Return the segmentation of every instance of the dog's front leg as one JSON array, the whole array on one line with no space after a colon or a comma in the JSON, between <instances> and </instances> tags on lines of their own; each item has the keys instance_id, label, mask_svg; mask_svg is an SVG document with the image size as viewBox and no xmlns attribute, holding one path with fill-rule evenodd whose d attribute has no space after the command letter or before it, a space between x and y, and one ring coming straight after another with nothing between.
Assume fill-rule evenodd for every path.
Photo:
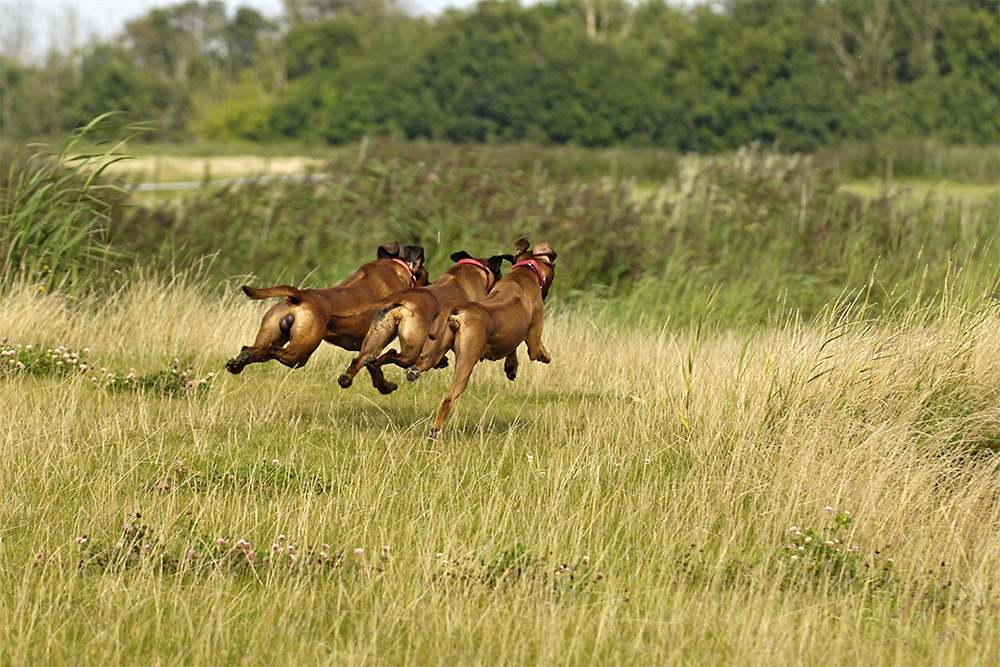
<instances>
[{"instance_id":1,"label":"dog's front leg","mask_svg":"<svg viewBox=\"0 0 1000 667\"><path fill-rule=\"evenodd\" d=\"M542 342L542 318L540 315L532 322L527 333L525 341L528 349L529 359L535 361L547 364L551 362L551 356L545 348Z\"/></svg>"}]
</instances>

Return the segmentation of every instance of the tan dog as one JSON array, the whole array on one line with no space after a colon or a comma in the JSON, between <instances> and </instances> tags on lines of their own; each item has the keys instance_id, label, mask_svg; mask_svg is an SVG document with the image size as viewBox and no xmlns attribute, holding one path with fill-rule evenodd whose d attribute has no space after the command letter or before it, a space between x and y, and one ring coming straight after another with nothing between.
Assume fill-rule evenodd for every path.
<instances>
[{"instance_id":1,"label":"tan dog","mask_svg":"<svg viewBox=\"0 0 1000 667\"><path fill-rule=\"evenodd\" d=\"M243 346L239 355L227 362L226 369L237 375L248 364L276 359L282 364L294 368L303 367L322 340L349 350L358 350L367 332L371 319L371 313L333 322L330 318L335 312L353 308L415 285L426 285L428 276L423 264L424 252L422 247L406 246L400 251L399 244L394 242L378 248L378 260L364 265L337 286L318 289L301 289L286 285L259 289L243 286L243 290L249 298L288 297L283 301L272 306L263 317L255 342L252 346Z\"/></svg>"},{"instance_id":2,"label":"tan dog","mask_svg":"<svg viewBox=\"0 0 1000 667\"><path fill-rule=\"evenodd\" d=\"M406 372L410 381L418 379L420 372L436 366L449 348L455 352L455 374L453 384L443 401L428 435L432 440L437 438L453 402L465 389L476 363L483 359L496 360L505 358L504 368L508 379L515 380L518 363L516 350L522 341L526 343L530 360L550 363L550 356L542 343L543 301L554 279L557 253L548 243L539 243L529 252L529 240L523 237L516 244L518 250L514 266L483 300L477 303L452 302L444 304L429 341L425 344L417 364Z\"/></svg>"},{"instance_id":3,"label":"tan dog","mask_svg":"<svg viewBox=\"0 0 1000 667\"><path fill-rule=\"evenodd\" d=\"M472 258L465 250L451 254L450 258L455 264L429 286L407 289L372 304L334 315L334 321L341 317L353 316L362 310L377 311L357 356L338 380L341 387L348 388L363 365L368 369L374 386L381 394L389 394L397 388L396 384L385 379L380 366L391 363L406 368L416 364L431 327L443 304L450 301L480 301L500 279L503 260L514 262L512 255L499 255L484 259ZM379 356L383 349L398 336L400 351L391 350Z\"/></svg>"}]
</instances>

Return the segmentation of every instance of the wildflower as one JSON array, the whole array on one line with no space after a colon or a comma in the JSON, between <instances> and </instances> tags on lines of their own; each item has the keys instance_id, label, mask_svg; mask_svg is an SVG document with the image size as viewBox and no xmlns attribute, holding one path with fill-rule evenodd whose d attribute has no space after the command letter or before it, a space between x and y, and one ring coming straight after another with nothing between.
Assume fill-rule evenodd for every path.
<instances>
[{"instance_id":1,"label":"wildflower","mask_svg":"<svg viewBox=\"0 0 1000 667\"><path fill-rule=\"evenodd\" d=\"M330 547L331 546L327 543L323 543L322 546L322 550L325 551L329 551Z\"/></svg>"},{"instance_id":2,"label":"wildflower","mask_svg":"<svg viewBox=\"0 0 1000 667\"><path fill-rule=\"evenodd\" d=\"M35 557L37 560L41 560L44 559L45 555L43 552L40 552L36 553Z\"/></svg>"},{"instance_id":3,"label":"wildflower","mask_svg":"<svg viewBox=\"0 0 1000 667\"><path fill-rule=\"evenodd\" d=\"M241 538L236 545L237 548L243 550L247 549L251 546L251 542L247 541Z\"/></svg>"},{"instance_id":4,"label":"wildflower","mask_svg":"<svg viewBox=\"0 0 1000 667\"><path fill-rule=\"evenodd\" d=\"M599 580L603 579L603 575L604 576L602 572L598 572L595 576L596 579Z\"/></svg>"},{"instance_id":5,"label":"wildflower","mask_svg":"<svg viewBox=\"0 0 1000 667\"><path fill-rule=\"evenodd\" d=\"M834 510L835 509L831 506L826 506L823 511L827 514L833 514Z\"/></svg>"},{"instance_id":6,"label":"wildflower","mask_svg":"<svg viewBox=\"0 0 1000 667\"><path fill-rule=\"evenodd\" d=\"M646 457L644 461L646 465L647 464L651 463L651 458L647 457Z\"/></svg>"},{"instance_id":7,"label":"wildflower","mask_svg":"<svg viewBox=\"0 0 1000 667\"><path fill-rule=\"evenodd\" d=\"M360 547L359 547L354 550L355 555L359 556L363 555L364 551L364 549Z\"/></svg>"},{"instance_id":8,"label":"wildflower","mask_svg":"<svg viewBox=\"0 0 1000 667\"><path fill-rule=\"evenodd\" d=\"M152 545L148 543L147 543L142 546L142 550L147 553L151 551L152 549Z\"/></svg>"},{"instance_id":9,"label":"wildflower","mask_svg":"<svg viewBox=\"0 0 1000 667\"><path fill-rule=\"evenodd\" d=\"M852 552L856 554L860 552L860 548L859 545L852 545L851 550Z\"/></svg>"},{"instance_id":10,"label":"wildflower","mask_svg":"<svg viewBox=\"0 0 1000 667\"><path fill-rule=\"evenodd\" d=\"M441 551L436 554L436 558L441 559L445 556L444 555Z\"/></svg>"},{"instance_id":11,"label":"wildflower","mask_svg":"<svg viewBox=\"0 0 1000 667\"><path fill-rule=\"evenodd\" d=\"M224 546L226 542L224 538L219 538L216 540L216 544L221 547L222 546Z\"/></svg>"},{"instance_id":12,"label":"wildflower","mask_svg":"<svg viewBox=\"0 0 1000 667\"><path fill-rule=\"evenodd\" d=\"M812 540L812 537L810 536L806 536L804 540L805 544L810 544Z\"/></svg>"},{"instance_id":13,"label":"wildflower","mask_svg":"<svg viewBox=\"0 0 1000 667\"><path fill-rule=\"evenodd\" d=\"M286 552L291 555L295 554L296 549L294 545L288 545L290 546L286 547Z\"/></svg>"},{"instance_id":14,"label":"wildflower","mask_svg":"<svg viewBox=\"0 0 1000 667\"><path fill-rule=\"evenodd\" d=\"M388 554L390 551L390 546L388 545L383 545L382 550L383 554Z\"/></svg>"},{"instance_id":15,"label":"wildflower","mask_svg":"<svg viewBox=\"0 0 1000 667\"><path fill-rule=\"evenodd\" d=\"M197 557L197 553L195 549L192 548L187 551L187 556L189 559L193 559Z\"/></svg>"},{"instance_id":16,"label":"wildflower","mask_svg":"<svg viewBox=\"0 0 1000 667\"><path fill-rule=\"evenodd\" d=\"M531 454L527 455L527 460L530 462L532 462L534 458L533 455L529 455Z\"/></svg>"},{"instance_id":17,"label":"wildflower","mask_svg":"<svg viewBox=\"0 0 1000 667\"><path fill-rule=\"evenodd\" d=\"M586 566L587 565L589 565L590 559L589 555L584 555L581 560L582 564Z\"/></svg>"},{"instance_id":18,"label":"wildflower","mask_svg":"<svg viewBox=\"0 0 1000 667\"><path fill-rule=\"evenodd\" d=\"M798 555L797 554L793 554L790 558L792 560L796 560L798 559Z\"/></svg>"},{"instance_id":19,"label":"wildflower","mask_svg":"<svg viewBox=\"0 0 1000 667\"><path fill-rule=\"evenodd\" d=\"M275 458L273 460L272 458L271 464L275 466L280 465L280 463L279 459Z\"/></svg>"},{"instance_id":20,"label":"wildflower","mask_svg":"<svg viewBox=\"0 0 1000 667\"><path fill-rule=\"evenodd\" d=\"M75 539L76 544L81 545L87 542L87 535L83 535L78 537Z\"/></svg>"},{"instance_id":21,"label":"wildflower","mask_svg":"<svg viewBox=\"0 0 1000 667\"><path fill-rule=\"evenodd\" d=\"M832 540L828 540L825 542L825 546L829 547L827 548L831 548L834 546L834 542Z\"/></svg>"}]
</instances>

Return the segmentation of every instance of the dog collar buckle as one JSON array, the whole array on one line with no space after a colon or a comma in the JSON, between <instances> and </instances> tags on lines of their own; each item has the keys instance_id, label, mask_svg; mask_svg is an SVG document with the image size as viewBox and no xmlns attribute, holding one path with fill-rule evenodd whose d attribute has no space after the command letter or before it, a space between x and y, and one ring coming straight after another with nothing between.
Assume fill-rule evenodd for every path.
<instances>
[{"instance_id":1,"label":"dog collar buckle","mask_svg":"<svg viewBox=\"0 0 1000 667\"><path fill-rule=\"evenodd\" d=\"M534 271L539 281L540 286L544 288L546 281L536 261L532 259L533 260L525 260L517 263L511 268L516 268L520 266L530 266Z\"/></svg>"},{"instance_id":2,"label":"dog collar buckle","mask_svg":"<svg viewBox=\"0 0 1000 667\"><path fill-rule=\"evenodd\" d=\"M486 273L487 279L486 289L488 293L491 288L493 281L493 274L491 270L479 261L473 258L463 258L458 261L457 264L471 264L481 269Z\"/></svg>"},{"instance_id":3,"label":"dog collar buckle","mask_svg":"<svg viewBox=\"0 0 1000 667\"><path fill-rule=\"evenodd\" d=\"M410 277L411 287L416 287L416 277L411 268L407 262L401 259L397 258L390 258L395 262L399 264L405 268Z\"/></svg>"}]
</instances>

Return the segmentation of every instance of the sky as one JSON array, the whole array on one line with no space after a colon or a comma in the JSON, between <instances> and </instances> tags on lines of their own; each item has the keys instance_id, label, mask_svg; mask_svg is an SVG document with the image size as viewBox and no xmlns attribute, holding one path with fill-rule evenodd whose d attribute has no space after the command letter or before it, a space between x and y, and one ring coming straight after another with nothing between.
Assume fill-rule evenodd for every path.
<instances>
[{"instance_id":1,"label":"sky","mask_svg":"<svg viewBox=\"0 0 1000 667\"><path fill-rule=\"evenodd\" d=\"M105 38L120 32L126 21L143 15L155 7L179 4L182 0L0 0L0 51L9 54L18 54L26 59L41 57L52 43L67 46L82 45L95 36ZM401 4L416 15L436 15L448 7L463 8L473 6L477 0L401 0ZM278 16L282 10L282 0L224 0L232 13L238 6L251 6L267 16Z\"/></svg>"}]
</instances>

